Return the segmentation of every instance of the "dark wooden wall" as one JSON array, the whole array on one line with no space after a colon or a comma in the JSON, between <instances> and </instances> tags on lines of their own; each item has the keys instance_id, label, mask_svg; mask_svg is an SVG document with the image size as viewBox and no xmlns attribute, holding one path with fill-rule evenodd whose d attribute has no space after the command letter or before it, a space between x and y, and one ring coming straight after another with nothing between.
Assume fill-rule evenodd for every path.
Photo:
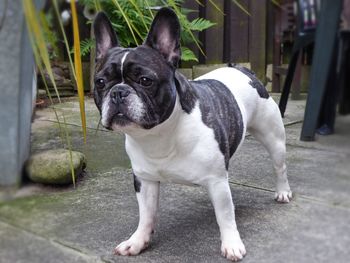
<instances>
[{"instance_id":1,"label":"dark wooden wall","mask_svg":"<svg viewBox=\"0 0 350 263\"><path fill-rule=\"evenodd\" d=\"M190 19L199 16L208 19L218 24L204 32L199 33L199 38L203 44L203 48L205 52L206 56L201 55L198 51L196 53L199 57L199 63L210 64L232 62L237 63L250 62L252 70L254 70L259 78L265 82L266 70L266 65L272 62L273 28L273 9L277 8L272 4L270 0L243 0L239 1L245 8L249 12L250 16L243 11L231 0L216 0L215 3L222 11L224 15L219 11L207 0L201 1L203 6L199 5L195 0L187 0L184 5L189 8L199 11L191 15Z\"/></svg>"}]
</instances>

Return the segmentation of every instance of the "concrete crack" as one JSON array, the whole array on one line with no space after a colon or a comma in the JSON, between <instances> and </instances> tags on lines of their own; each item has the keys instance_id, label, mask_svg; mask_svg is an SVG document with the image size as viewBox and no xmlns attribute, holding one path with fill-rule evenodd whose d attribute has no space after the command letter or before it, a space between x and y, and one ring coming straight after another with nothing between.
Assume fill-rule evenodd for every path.
<instances>
[{"instance_id":1,"label":"concrete crack","mask_svg":"<svg viewBox=\"0 0 350 263\"><path fill-rule=\"evenodd\" d=\"M316 203L322 205L347 211L350 211L350 206L346 204L342 203L336 203L321 199L305 195L300 194L293 192L293 199L297 198ZM262 191L267 192L273 193L276 191L275 190L263 187L248 183L241 183L233 180L229 180L229 183L235 185L245 187Z\"/></svg>"}]
</instances>

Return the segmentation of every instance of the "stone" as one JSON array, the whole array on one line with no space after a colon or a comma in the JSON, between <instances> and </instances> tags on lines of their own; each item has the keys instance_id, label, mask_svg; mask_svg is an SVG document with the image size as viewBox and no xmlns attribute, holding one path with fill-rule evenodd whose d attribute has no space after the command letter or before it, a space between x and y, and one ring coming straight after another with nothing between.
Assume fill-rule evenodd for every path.
<instances>
[{"instance_id":1,"label":"stone","mask_svg":"<svg viewBox=\"0 0 350 263\"><path fill-rule=\"evenodd\" d=\"M192 68L180 68L177 70L187 78L187 79L192 80L193 78L193 72Z\"/></svg>"},{"instance_id":2,"label":"stone","mask_svg":"<svg viewBox=\"0 0 350 263\"><path fill-rule=\"evenodd\" d=\"M211 71L222 67L226 67L228 65L226 64L209 64L207 65L197 65L193 66L193 77L194 79L203 75Z\"/></svg>"},{"instance_id":3,"label":"stone","mask_svg":"<svg viewBox=\"0 0 350 263\"><path fill-rule=\"evenodd\" d=\"M226 63L222 64L213 64L201 65L197 65L193 66L193 79L194 79L203 75L213 70L224 67L226 67L229 65ZM249 69L251 69L251 64L249 63L235 63L238 64Z\"/></svg>"},{"instance_id":4,"label":"stone","mask_svg":"<svg viewBox=\"0 0 350 263\"><path fill-rule=\"evenodd\" d=\"M69 150L63 149L52 149L54 150L49 150L32 155L27 162L25 168L27 175L32 182L38 183L58 185L65 185L73 183L71 171L70 159L70 155ZM86 159L84 155L80 152L72 151L72 160L76 179L81 173L86 166Z\"/></svg>"},{"instance_id":5,"label":"stone","mask_svg":"<svg viewBox=\"0 0 350 263\"><path fill-rule=\"evenodd\" d=\"M266 78L268 82L272 82L273 74L273 66L272 64L268 64L266 70Z\"/></svg>"}]
</instances>

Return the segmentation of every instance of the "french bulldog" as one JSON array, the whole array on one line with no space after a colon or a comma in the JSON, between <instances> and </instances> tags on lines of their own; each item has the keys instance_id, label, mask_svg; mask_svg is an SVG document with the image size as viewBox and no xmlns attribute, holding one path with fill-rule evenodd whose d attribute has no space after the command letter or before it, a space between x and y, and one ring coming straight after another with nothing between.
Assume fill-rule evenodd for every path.
<instances>
[{"instance_id":1,"label":"french bulldog","mask_svg":"<svg viewBox=\"0 0 350 263\"><path fill-rule=\"evenodd\" d=\"M221 254L231 261L238 261L245 256L246 250L236 226L234 208L228 178L229 160L242 144L247 131L265 146L271 157L276 177L276 191L275 198L278 202L287 203L291 200L292 194L287 177L285 158L286 151L284 126L278 107L268 93L263 85L250 70L237 65L233 65L215 70L190 82L176 70L181 56L180 45L180 24L176 15L170 8L162 8L157 13L144 43L136 48L122 48L119 44L115 33L110 22L104 13L98 13L93 25L96 42L96 57L94 99L101 116L101 123L106 129L125 132L125 143L126 151L131 161L135 189L139 207L139 225L129 239L119 244L115 249L116 255L137 255L148 245L154 230L158 205L160 182L170 182L204 186L208 192L213 205L221 237Z\"/></svg>"}]
</instances>

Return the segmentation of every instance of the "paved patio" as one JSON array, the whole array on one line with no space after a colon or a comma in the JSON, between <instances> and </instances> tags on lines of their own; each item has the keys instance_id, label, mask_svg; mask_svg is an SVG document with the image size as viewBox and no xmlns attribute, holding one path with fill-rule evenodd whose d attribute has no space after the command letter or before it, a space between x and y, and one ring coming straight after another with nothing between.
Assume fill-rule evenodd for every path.
<instances>
[{"instance_id":1,"label":"paved patio","mask_svg":"<svg viewBox=\"0 0 350 263\"><path fill-rule=\"evenodd\" d=\"M213 209L205 188L166 184L161 187L159 219L156 231L149 248L139 256L127 258L113 255L112 251L115 245L129 236L137 226L138 211L129 162L123 149L123 135L96 129L99 117L92 99L87 99L88 143L83 145L77 101L69 101L57 106L59 114L64 111L75 148L85 153L88 161L86 172L75 187L52 187L29 184L17 191L0 191L0 262L143 262L228 262L220 256L220 239ZM350 250L350 116L337 118L336 134L325 137L318 137L316 142L300 142L299 138L305 101L289 101L285 121L287 134L288 168L290 184L294 192L294 199L290 204L282 205L273 201L274 180L268 153L249 135L244 145L231 161L230 170L230 180L236 211L237 224L247 249L247 255L243 262L338 262L349 262ZM37 110L32 129L32 152L62 147L58 125L51 109Z\"/></svg>"}]
</instances>

